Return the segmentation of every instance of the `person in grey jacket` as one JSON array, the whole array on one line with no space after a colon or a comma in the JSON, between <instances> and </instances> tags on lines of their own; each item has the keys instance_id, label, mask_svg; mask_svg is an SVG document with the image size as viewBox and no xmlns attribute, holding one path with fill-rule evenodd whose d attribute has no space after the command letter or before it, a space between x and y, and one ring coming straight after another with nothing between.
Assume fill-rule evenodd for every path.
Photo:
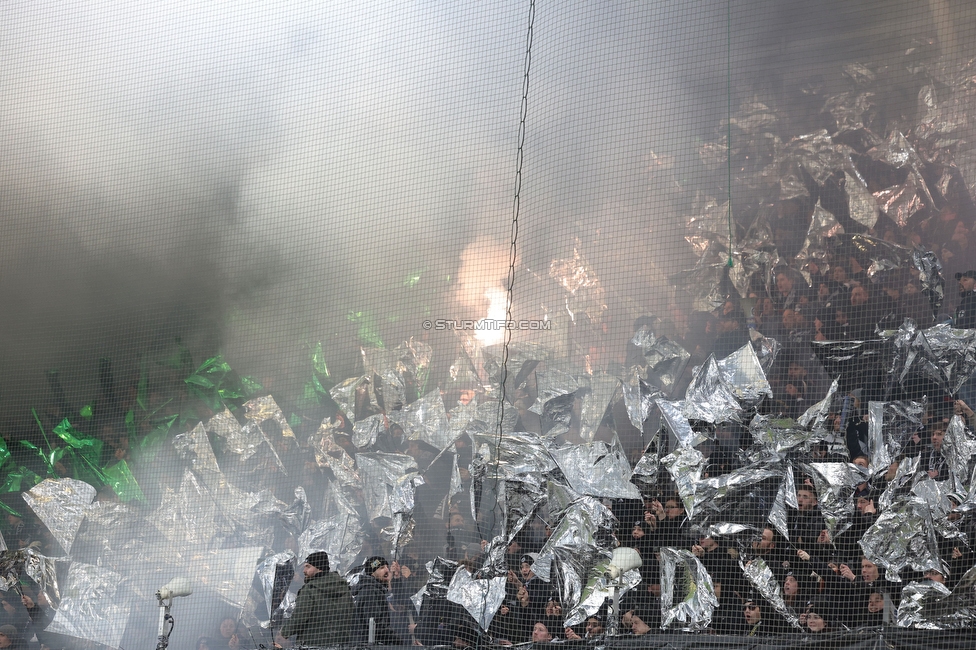
<instances>
[{"instance_id":1,"label":"person in grey jacket","mask_svg":"<svg viewBox=\"0 0 976 650\"><path fill-rule=\"evenodd\" d=\"M323 550L309 554L303 567L305 583L298 593L294 612L281 629L281 636L286 638L294 635L300 644L308 646L323 646L349 643L353 630L352 617L354 602L348 585L344 579L336 573L330 573L329 557Z\"/></svg>"}]
</instances>

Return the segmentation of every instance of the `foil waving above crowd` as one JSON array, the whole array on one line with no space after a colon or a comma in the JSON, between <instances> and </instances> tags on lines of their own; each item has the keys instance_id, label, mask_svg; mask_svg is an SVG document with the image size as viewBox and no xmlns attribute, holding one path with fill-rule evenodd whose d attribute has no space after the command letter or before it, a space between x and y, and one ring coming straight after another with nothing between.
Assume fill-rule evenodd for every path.
<instances>
[{"instance_id":1,"label":"foil waving above crowd","mask_svg":"<svg viewBox=\"0 0 976 650\"><path fill-rule=\"evenodd\" d=\"M97 468L86 454L96 443L66 424L55 431L80 469L70 478L54 471L68 455L47 458L50 471L21 492L28 471L9 472L1 591L31 590L25 619L51 648L77 640L119 648L137 613L152 609L154 592L176 574L193 576L196 597L217 600L257 634L270 634L293 616L302 561L321 550L353 586L364 577L364 558L389 557L395 594L406 595L393 628L402 643L428 643L409 622L440 606L454 613L460 641L528 641L528 630L508 618L522 608L555 621L548 634L570 638L594 616L604 622L612 598L624 631L637 636L651 629L756 634L880 625L941 629L976 625L976 458L976 331L971 246L959 233L973 225L976 176L971 149L961 150L961 108L976 97L970 76L932 68L920 93L921 119L913 129L873 131L871 75L852 67L853 91L822 99L832 127L784 141L772 132L776 112L759 103L747 104L733 120L736 137L701 148L704 165L718 152L740 162L736 182L771 197L746 224L735 214L736 243L729 249L727 205L708 198L688 221L688 240L700 261L672 279L689 292L701 337L668 336L660 319L638 319L623 365L604 371L529 342L462 355L452 376L474 379L460 390L427 386L432 349L413 338L395 349L363 349L363 373L326 388L335 411L310 430L290 421L271 395L245 400L235 412L223 405L232 396L213 379L220 363L202 365L191 383L213 400L213 416L177 432L172 418L156 441L180 464L151 511L140 507L139 467ZM578 250L572 259L552 261L550 276L567 292L567 309L594 322L606 311L601 283ZM614 550L625 545L641 553L642 566L614 572ZM954 280L963 295L954 315L946 312ZM800 237L781 234L787 222L802 223ZM638 449L622 441L624 430L637 433Z\"/></svg>"}]
</instances>

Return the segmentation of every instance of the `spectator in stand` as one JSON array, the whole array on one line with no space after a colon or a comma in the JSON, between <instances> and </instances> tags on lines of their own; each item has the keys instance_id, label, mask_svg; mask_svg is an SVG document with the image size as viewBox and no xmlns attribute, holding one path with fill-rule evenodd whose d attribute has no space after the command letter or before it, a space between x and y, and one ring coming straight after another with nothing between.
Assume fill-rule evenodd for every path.
<instances>
[{"instance_id":1,"label":"spectator in stand","mask_svg":"<svg viewBox=\"0 0 976 650\"><path fill-rule=\"evenodd\" d=\"M544 622L539 621L534 624L531 635L531 641L534 643L547 643L552 641L557 637L549 630Z\"/></svg>"},{"instance_id":2,"label":"spectator in stand","mask_svg":"<svg viewBox=\"0 0 976 650\"><path fill-rule=\"evenodd\" d=\"M931 430L930 439L930 446L923 458L924 468L929 477L937 481L944 481L949 478L949 473L947 461L942 452L942 447L946 430L950 420L946 417L937 417L930 426Z\"/></svg>"},{"instance_id":3,"label":"spectator in stand","mask_svg":"<svg viewBox=\"0 0 976 650\"><path fill-rule=\"evenodd\" d=\"M801 618L801 623L807 631L817 634L826 633L831 631L828 621L832 619L832 613L830 608L822 601L814 601L809 605Z\"/></svg>"},{"instance_id":4,"label":"spectator in stand","mask_svg":"<svg viewBox=\"0 0 976 650\"><path fill-rule=\"evenodd\" d=\"M401 641L391 627L391 610L387 599L392 572L386 559L380 556L374 556L367 559L364 564L364 572L353 592L355 606L359 619L359 628L353 636L357 643L368 639L369 621L374 620L376 642L386 645L399 645Z\"/></svg>"},{"instance_id":5,"label":"spectator in stand","mask_svg":"<svg viewBox=\"0 0 976 650\"><path fill-rule=\"evenodd\" d=\"M818 501L815 489L808 479L797 487L797 496L798 510L793 516L790 528L790 541L799 548L808 548L813 546L820 537L820 533L823 529L823 519L818 507Z\"/></svg>"},{"instance_id":6,"label":"spectator in stand","mask_svg":"<svg viewBox=\"0 0 976 650\"><path fill-rule=\"evenodd\" d=\"M681 541L687 519L682 501L675 494L665 499L663 504L656 500L652 502L652 509L655 517L658 521L657 530L657 546L676 547L684 546Z\"/></svg>"}]
</instances>

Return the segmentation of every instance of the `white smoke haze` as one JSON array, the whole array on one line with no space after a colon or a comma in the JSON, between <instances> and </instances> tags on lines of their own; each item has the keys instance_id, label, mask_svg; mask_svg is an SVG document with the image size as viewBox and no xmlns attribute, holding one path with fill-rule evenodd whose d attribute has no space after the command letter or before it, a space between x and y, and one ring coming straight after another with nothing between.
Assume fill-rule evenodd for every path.
<instances>
[{"instance_id":1,"label":"white smoke haze","mask_svg":"<svg viewBox=\"0 0 976 650\"><path fill-rule=\"evenodd\" d=\"M282 1L6 0L0 4L0 327L0 405L5 439L18 440L34 425L29 409L51 399L45 371L56 368L75 409L93 398L98 358L112 358L118 384L131 384L143 355L168 352L177 336L199 361L220 351L238 373L253 375L284 405L309 377L307 346L320 340L336 379L360 370L360 325L368 321L389 348L414 335L434 349L431 384L442 382L460 344L452 332L423 332L424 318L484 318L494 292L507 282L529 4L510 0ZM636 315L668 312L677 299L667 276L695 261L681 237L694 191L717 181L698 161L698 144L717 139L726 110L771 89L789 100L809 75L837 76L838 63L904 50L910 37L931 38L939 31L923 2L732 3L733 96L727 90L727 2L615 2L560 0L536 4L520 197L518 255L513 311L515 318L553 318L560 326L544 342L567 340L566 294L548 275L551 261L571 258L577 245L604 288L609 310L607 341L610 355L621 353ZM158 474L178 482L177 461L167 457ZM957 3L955 25L974 24L965 3ZM193 629L212 623L213 611L196 611Z\"/></svg>"}]
</instances>

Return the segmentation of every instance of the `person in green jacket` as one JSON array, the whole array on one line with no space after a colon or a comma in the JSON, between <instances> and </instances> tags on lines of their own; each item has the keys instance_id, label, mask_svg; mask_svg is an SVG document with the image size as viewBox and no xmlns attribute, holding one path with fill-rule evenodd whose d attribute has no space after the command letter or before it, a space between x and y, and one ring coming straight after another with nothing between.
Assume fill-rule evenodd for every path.
<instances>
[{"instance_id":1,"label":"person in green jacket","mask_svg":"<svg viewBox=\"0 0 976 650\"><path fill-rule=\"evenodd\" d=\"M294 612L281 629L281 636L287 638L294 635L299 644L307 646L325 646L349 643L354 606L349 586L341 576L330 572L329 557L325 551L316 551L307 556L303 569L305 583L298 593Z\"/></svg>"}]
</instances>

